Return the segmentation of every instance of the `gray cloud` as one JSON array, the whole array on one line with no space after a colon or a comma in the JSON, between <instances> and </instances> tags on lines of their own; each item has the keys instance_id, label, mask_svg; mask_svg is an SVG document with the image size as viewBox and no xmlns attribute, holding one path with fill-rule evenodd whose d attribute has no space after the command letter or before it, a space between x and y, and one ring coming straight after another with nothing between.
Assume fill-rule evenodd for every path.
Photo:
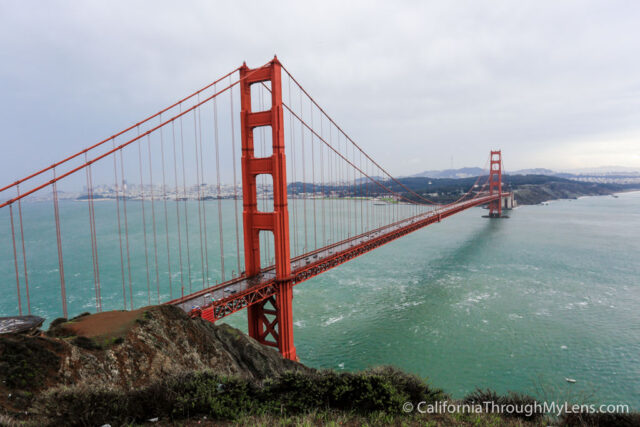
<instances>
[{"instance_id":1,"label":"gray cloud","mask_svg":"<svg viewBox=\"0 0 640 427\"><path fill-rule=\"evenodd\" d=\"M5 2L0 2L0 117L2 153L0 180L5 183L78 150L155 111L241 64L260 65L277 53L280 59L351 136L393 173L400 175L449 166L452 155L456 166L482 165L490 148L503 148L506 168L542 167L561 168L598 166L610 163L640 168L640 39L637 27L640 3L628 1L589 2L585 1L329 2L170 2L166 1L110 2Z\"/></svg>"}]
</instances>

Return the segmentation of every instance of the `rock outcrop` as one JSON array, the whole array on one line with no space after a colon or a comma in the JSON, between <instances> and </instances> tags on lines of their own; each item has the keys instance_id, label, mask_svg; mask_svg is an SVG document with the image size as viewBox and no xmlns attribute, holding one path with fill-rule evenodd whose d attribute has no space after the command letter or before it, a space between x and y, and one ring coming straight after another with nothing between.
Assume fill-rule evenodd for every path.
<instances>
[{"instance_id":1,"label":"rock outcrop","mask_svg":"<svg viewBox=\"0 0 640 427\"><path fill-rule=\"evenodd\" d=\"M80 316L74 319L54 321L48 332L39 336L12 334L0 335L0 405L9 413L27 410L34 395L57 386L85 386L100 384L122 389L139 387L169 375L187 371L209 370L219 374L259 380L289 371L312 371L295 362L282 358L278 352L261 344L226 324L215 325L200 319L191 319L181 310L172 306L152 306L133 311L116 311Z\"/></svg>"}]
</instances>

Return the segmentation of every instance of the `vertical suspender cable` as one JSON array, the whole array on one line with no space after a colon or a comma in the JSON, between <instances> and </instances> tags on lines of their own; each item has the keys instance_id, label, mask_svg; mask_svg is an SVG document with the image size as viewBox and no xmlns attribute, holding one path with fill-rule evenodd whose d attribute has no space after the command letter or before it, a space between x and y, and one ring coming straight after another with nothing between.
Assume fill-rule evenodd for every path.
<instances>
[{"instance_id":1,"label":"vertical suspender cable","mask_svg":"<svg viewBox=\"0 0 640 427\"><path fill-rule=\"evenodd\" d=\"M19 199L18 204L19 222L21 239L22 253L24 273L25 285L25 289L26 293L28 314L31 315L30 299L29 284L27 264L26 256L25 243L24 233L22 212L21 203L21 199ZM17 183L16 188L18 196L20 195L20 187Z\"/></svg>"},{"instance_id":2,"label":"vertical suspender cable","mask_svg":"<svg viewBox=\"0 0 640 427\"><path fill-rule=\"evenodd\" d=\"M311 138L310 142L311 148L312 175L312 179L313 215L314 237L314 249L318 249L317 238L316 204L316 197L317 189L316 191L315 170L315 162L314 135L315 134L311 133ZM310 117L311 127L313 130L313 105L310 101Z\"/></svg>"},{"instance_id":3,"label":"vertical suspender cable","mask_svg":"<svg viewBox=\"0 0 640 427\"><path fill-rule=\"evenodd\" d=\"M187 207L188 201L186 189L186 170L185 166L184 143L183 121L181 115L180 120L180 137L181 149L182 167L183 189L184 203L185 229L186 239L187 255L188 273L189 289L189 293L192 293L192 280L191 273L190 250L190 243L188 221L188 211ZM182 106L180 104L180 112Z\"/></svg>"},{"instance_id":4,"label":"vertical suspender cable","mask_svg":"<svg viewBox=\"0 0 640 427\"><path fill-rule=\"evenodd\" d=\"M56 176L56 171L54 166L53 171L53 175L54 181L52 185L54 209L54 216L56 228L56 238L58 254L59 270L61 289L61 294L63 313L63 317L68 318L67 301L63 257L62 246L61 229L59 211L58 195L57 190L57 185L55 180Z\"/></svg>"},{"instance_id":5,"label":"vertical suspender cable","mask_svg":"<svg viewBox=\"0 0 640 427\"><path fill-rule=\"evenodd\" d=\"M176 147L175 128L174 121L172 121L172 141L174 165L174 173L175 189L174 194L176 205L176 215L178 238L179 260L180 271L181 293L181 297L184 297L184 275L182 251L181 230L181 225L179 203L179 182L178 177L177 154Z\"/></svg>"},{"instance_id":6,"label":"vertical suspender cable","mask_svg":"<svg viewBox=\"0 0 640 427\"><path fill-rule=\"evenodd\" d=\"M153 230L154 255L155 269L156 279L157 295L157 299L158 305L160 302L160 288L159 269L158 260L157 237L156 227L155 206L155 201L153 179L152 159L151 154L151 145L150 134L147 134L147 142L149 166L149 172L151 195L152 228ZM159 130L162 132L162 129Z\"/></svg>"},{"instance_id":7,"label":"vertical suspender cable","mask_svg":"<svg viewBox=\"0 0 640 427\"><path fill-rule=\"evenodd\" d=\"M198 210L199 230L200 251L201 257L201 266L202 288L205 289L204 251L203 242L202 212L203 196L202 192L200 164L199 147L198 138L197 123L196 125L198 108L193 111L194 137L195 160L196 166L196 181L197 191L196 193Z\"/></svg>"},{"instance_id":8,"label":"vertical suspender cable","mask_svg":"<svg viewBox=\"0 0 640 427\"><path fill-rule=\"evenodd\" d=\"M120 211L120 195L117 172L117 152L114 152L113 157L114 178L115 186L115 190L118 231L119 244L120 254L121 278L122 282L123 302L123 306L126 311L127 306L126 293L125 281L124 264L124 260L122 240L121 222ZM116 140L112 139L112 145L115 149L115 141Z\"/></svg>"},{"instance_id":9,"label":"vertical suspender cable","mask_svg":"<svg viewBox=\"0 0 640 427\"><path fill-rule=\"evenodd\" d=\"M90 163L87 168L88 172L91 195L90 201L91 209L91 220L93 227L93 235L95 258L95 265L97 281L97 295L98 311L102 311L101 285L100 276L99 260L98 251L98 246L97 229L95 219L95 209L93 189L92 169Z\"/></svg>"},{"instance_id":10,"label":"vertical suspender cable","mask_svg":"<svg viewBox=\"0 0 640 427\"><path fill-rule=\"evenodd\" d=\"M365 183L366 201L366 214L367 222L366 229L367 231L371 230L371 221L370 223L371 207L370 196L369 192L370 188L370 183L368 179L367 179ZM369 170L368 166L369 164L366 159L364 160L365 164L365 171L368 176L368 170Z\"/></svg>"},{"instance_id":11,"label":"vertical suspender cable","mask_svg":"<svg viewBox=\"0 0 640 427\"><path fill-rule=\"evenodd\" d=\"M292 175L291 179L294 184L296 183L296 169L295 164L296 160L295 151L295 144L294 121L293 116L289 110L290 136L290 144L291 159L290 159ZM293 230L294 252L294 257L299 255L298 248L298 239L297 224L298 220L297 211L297 197L292 200L293 214ZM289 103L292 104L291 95L291 78L288 78L288 93ZM297 186L294 186L297 196L298 192Z\"/></svg>"},{"instance_id":12,"label":"vertical suspender cable","mask_svg":"<svg viewBox=\"0 0 640 427\"><path fill-rule=\"evenodd\" d=\"M304 127L302 121L300 124L301 135L302 165L302 176L303 198L304 225L304 246L303 251L305 254L308 250L308 231L307 220L306 197L306 176L305 172L306 166L305 155L304 132ZM300 93L300 117L303 118L302 92L298 92Z\"/></svg>"},{"instance_id":13,"label":"vertical suspender cable","mask_svg":"<svg viewBox=\"0 0 640 427\"><path fill-rule=\"evenodd\" d=\"M221 189L220 166L219 143L217 107L217 98L213 98L214 128L215 154L216 162L217 184L217 197L218 219L220 247L221 271L222 282L226 281L225 274L224 251L224 240L222 218Z\"/></svg>"},{"instance_id":14,"label":"vertical suspender cable","mask_svg":"<svg viewBox=\"0 0 640 427\"><path fill-rule=\"evenodd\" d=\"M362 188L363 180L363 176L361 172L358 172L359 176L358 187L358 192L360 200L360 233L364 233L363 207L363 195ZM361 171L362 169L362 154L360 151L359 162L359 167Z\"/></svg>"},{"instance_id":15,"label":"vertical suspender cable","mask_svg":"<svg viewBox=\"0 0 640 427\"><path fill-rule=\"evenodd\" d=\"M344 238L350 237L351 233L351 226L350 203L351 201L349 197L349 186L350 181L347 168L348 166L347 162L342 159L341 166L342 181L344 189L345 201L344 217L345 227L345 234ZM345 142L345 157L346 155L346 139ZM340 145L340 151L342 148Z\"/></svg>"},{"instance_id":16,"label":"vertical suspender cable","mask_svg":"<svg viewBox=\"0 0 640 427\"><path fill-rule=\"evenodd\" d=\"M204 254L206 278L205 282L207 287L209 286L209 279L210 275L209 271L208 242L207 221L206 208L206 201L203 196L202 205L203 218L204 240ZM198 121L200 156L200 171L201 177L200 181L204 187L206 183L204 179L204 173L203 160L204 154L202 140L202 131L201 116L202 112L201 109L198 109ZM214 83L214 93L217 93L217 91ZM197 101L200 102L200 97L198 93ZM214 100L215 103L215 97Z\"/></svg>"},{"instance_id":17,"label":"vertical suspender cable","mask_svg":"<svg viewBox=\"0 0 640 427\"><path fill-rule=\"evenodd\" d=\"M354 236L358 234L358 215L357 217L358 210L358 206L357 199L354 199ZM356 198L357 194L357 187L356 172L356 168L352 166L353 174L353 189L352 193ZM352 145L352 163L355 164L355 146Z\"/></svg>"},{"instance_id":18,"label":"vertical suspender cable","mask_svg":"<svg viewBox=\"0 0 640 427\"><path fill-rule=\"evenodd\" d=\"M344 150L345 160L343 166L344 172L344 176L345 194L346 192L348 202L347 206L350 206L345 211L348 224L348 237L351 237L352 229L353 226L352 217L350 213L351 205L353 200L350 196L351 182L349 166L348 161L348 140L345 139L345 152Z\"/></svg>"},{"instance_id":19,"label":"vertical suspender cable","mask_svg":"<svg viewBox=\"0 0 640 427\"><path fill-rule=\"evenodd\" d=\"M19 313L20 316L22 316L22 306L20 286L19 272L17 256L17 252L15 238L15 233L13 211L13 205L11 204L9 205L10 219L11 231L13 247L14 261L17 294Z\"/></svg>"},{"instance_id":20,"label":"vertical suspender cable","mask_svg":"<svg viewBox=\"0 0 640 427\"><path fill-rule=\"evenodd\" d=\"M367 181L364 172L366 169L366 165L363 169L363 163L361 154L360 153L359 166L359 191L361 198L361 228L365 233L367 230L367 216L368 212L367 208L368 206L366 202L366 187Z\"/></svg>"},{"instance_id":21,"label":"vertical suspender cable","mask_svg":"<svg viewBox=\"0 0 640 427\"><path fill-rule=\"evenodd\" d=\"M335 196L337 188L336 183L334 161L335 155L332 151L328 151L329 157L328 161L329 171L329 176L330 192L332 188L333 190L330 200L330 235L331 243L335 243L335 213L336 205ZM332 134L332 125L333 124L329 123L329 142L331 146L333 139Z\"/></svg>"},{"instance_id":22,"label":"vertical suspender cable","mask_svg":"<svg viewBox=\"0 0 640 427\"><path fill-rule=\"evenodd\" d=\"M161 156L162 178L162 191L164 215L165 229L165 236L167 255L168 280L169 282L169 299L173 300L172 287L172 280L171 257L170 245L169 240L168 217L167 201L166 180L165 162L164 145L164 140L163 135L164 129L160 129L160 142ZM162 123L162 115L160 115L160 123Z\"/></svg>"},{"instance_id":23,"label":"vertical suspender cable","mask_svg":"<svg viewBox=\"0 0 640 427\"><path fill-rule=\"evenodd\" d=\"M325 208L326 202L325 185L324 154L325 146L321 144L320 147L320 167L321 175L320 179L321 183L321 190L322 218L322 230L323 234L322 245L323 246L327 245L326 228L326 223ZM320 133L324 138L323 129L323 124L322 115L320 115Z\"/></svg>"},{"instance_id":24,"label":"vertical suspender cable","mask_svg":"<svg viewBox=\"0 0 640 427\"><path fill-rule=\"evenodd\" d=\"M93 207L92 201L93 195L90 180L90 164L85 168L87 195L87 202L89 214L89 218L92 259L94 280L94 288L96 311L100 311L99 305L98 284L98 276L96 264L97 259L96 254L96 247L92 207ZM86 151L84 156L86 164L88 161L87 154Z\"/></svg>"},{"instance_id":25,"label":"vertical suspender cable","mask_svg":"<svg viewBox=\"0 0 640 427\"><path fill-rule=\"evenodd\" d=\"M240 250L239 228L238 207L237 177L237 166L235 137L234 114L235 116L233 100L233 87L230 88L230 106L231 128L232 155L233 175L234 197L235 223L236 249L238 275L240 276L242 271L241 267ZM231 77L228 78L231 82Z\"/></svg>"},{"instance_id":26,"label":"vertical suspender cable","mask_svg":"<svg viewBox=\"0 0 640 427\"><path fill-rule=\"evenodd\" d=\"M344 208L346 201L346 193L344 184L343 173L343 168L342 159L339 155L341 148L341 136L342 135L338 134L336 158L336 167L340 192L340 199L338 199L338 213L337 217L338 223L338 241L344 240L346 237L346 231L348 224L344 216Z\"/></svg>"},{"instance_id":27,"label":"vertical suspender cable","mask_svg":"<svg viewBox=\"0 0 640 427\"><path fill-rule=\"evenodd\" d=\"M140 183L140 197L142 212L143 239L144 243L144 248L146 271L146 276L148 296L148 304L151 305L150 292L150 277L149 273L148 250L147 240L146 217L145 207L144 188L142 168L141 140L139 138L137 142L138 150L139 167ZM138 128L138 135L140 135L139 126Z\"/></svg>"}]
</instances>

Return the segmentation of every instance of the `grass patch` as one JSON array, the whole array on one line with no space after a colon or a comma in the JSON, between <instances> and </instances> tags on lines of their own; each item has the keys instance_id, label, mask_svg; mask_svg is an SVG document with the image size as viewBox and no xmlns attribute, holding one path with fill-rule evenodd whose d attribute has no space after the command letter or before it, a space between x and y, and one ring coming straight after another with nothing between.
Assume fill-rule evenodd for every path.
<instances>
[{"instance_id":1,"label":"grass patch","mask_svg":"<svg viewBox=\"0 0 640 427\"><path fill-rule=\"evenodd\" d=\"M84 313L69 320L62 318L57 319L52 322L46 334L51 337L63 339L76 346L89 350L104 350L122 342L132 327L137 324L142 325L148 323L151 316L150 312L139 309L132 311L112 311L95 314Z\"/></svg>"}]
</instances>

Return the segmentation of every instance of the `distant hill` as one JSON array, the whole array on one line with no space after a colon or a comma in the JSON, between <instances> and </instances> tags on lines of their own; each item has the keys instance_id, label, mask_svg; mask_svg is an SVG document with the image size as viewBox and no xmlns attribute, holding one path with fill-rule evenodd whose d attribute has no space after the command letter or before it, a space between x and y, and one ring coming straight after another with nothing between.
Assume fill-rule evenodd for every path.
<instances>
[{"instance_id":1,"label":"distant hill","mask_svg":"<svg viewBox=\"0 0 640 427\"><path fill-rule=\"evenodd\" d=\"M463 178L474 177L485 174L488 172L478 167L463 167L465 168L453 169L449 169L437 171L435 170L426 171L410 176L413 177L424 177L441 179L446 178Z\"/></svg>"},{"instance_id":2,"label":"distant hill","mask_svg":"<svg viewBox=\"0 0 640 427\"><path fill-rule=\"evenodd\" d=\"M554 176L571 179L582 177L636 177L640 176L640 169L616 166L607 166L603 167L565 170L561 171L556 171L545 168L532 168L516 170L507 170L502 172L511 175L539 175ZM439 170L428 170L409 177L425 177L437 179L444 179L451 178L456 179L472 177L486 174L488 172L478 167L464 167L466 168Z\"/></svg>"},{"instance_id":3,"label":"distant hill","mask_svg":"<svg viewBox=\"0 0 640 427\"><path fill-rule=\"evenodd\" d=\"M510 174L515 175L554 175L557 173L552 170L544 168L533 168L529 169L525 169L514 171L508 171Z\"/></svg>"},{"instance_id":4,"label":"distant hill","mask_svg":"<svg viewBox=\"0 0 640 427\"><path fill-rule=\"evenodd\" d=\"M624 176L632 176L640 174L640 168L627 167L619 166L603 166L599 167L564 170L559 173L566 174L578 175L601 176L613 175Z\"/></svg>"}]
</instances>

